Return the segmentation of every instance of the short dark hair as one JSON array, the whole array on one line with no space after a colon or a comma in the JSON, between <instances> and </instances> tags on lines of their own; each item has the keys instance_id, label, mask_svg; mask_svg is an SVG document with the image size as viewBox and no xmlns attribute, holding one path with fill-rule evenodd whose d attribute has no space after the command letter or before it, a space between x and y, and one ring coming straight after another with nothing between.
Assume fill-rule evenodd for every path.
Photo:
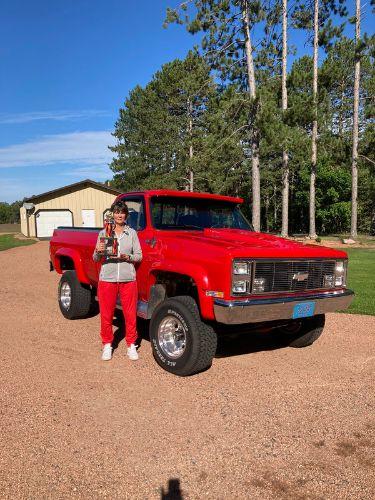
<instances>
[{"instance_id":1,"label":"short dark hair","mask_svg":"<svg viewBox=\"0 0 375 500\"><path fill-rule=\"evenodd\" d=\"M129 212L128 208L124 200L118 200L113 203L111 207L111 211L112 213L117 212L121 212L125 213L126 216L128 216Z\"/></svg>"}]
</instances>

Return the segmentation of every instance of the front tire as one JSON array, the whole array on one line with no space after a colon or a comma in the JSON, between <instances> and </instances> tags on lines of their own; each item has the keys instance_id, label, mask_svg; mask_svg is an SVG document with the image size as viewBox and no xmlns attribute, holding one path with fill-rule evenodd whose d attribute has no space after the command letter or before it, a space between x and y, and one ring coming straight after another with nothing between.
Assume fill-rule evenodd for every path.
<instances>
[{"instance_id":1,"label":"front tire","mask_svg":"<svg viewBox=\"0 0 375 500\"><path fill-rule=\"evenodd\" d=\"M150 324L150 338L155 360L165 370L179 376L187 376L201 371L211 366L213 358L216 352L217 338L213 328L203 322L200 317L198 307L193 298L189 296L179 296L165 300L157 307L152 316Z\"/></svg>"},{"instance_id":2,"label":"front tire","mask_svg":"<svg viewBox=\"0 0 375 500\"><path fill-rule=\"evenodd\" d=\"M75 271L69 270L70 271L65 271L60 280L58 290L58 300L60 309L64 317L68 319L72 319L81 318L87 316L91 308L92 302L92 296L91 289L81 284L77 279Z\"/></svg>"},{"instance_id":3,"label":"front tire","mask_svg":"<svg viewBox=\"0 0 375 500\"><path fill-rule=\"evenodd\" d=\"M325 323L325 314L317 315L310 318L304 318L299 320L295 320L288 325L277 328L277 335L282 337L285 344L291 347L298 348L306 347L311 345L320 337L323 332Z\"/></svg>"}]
</instances>

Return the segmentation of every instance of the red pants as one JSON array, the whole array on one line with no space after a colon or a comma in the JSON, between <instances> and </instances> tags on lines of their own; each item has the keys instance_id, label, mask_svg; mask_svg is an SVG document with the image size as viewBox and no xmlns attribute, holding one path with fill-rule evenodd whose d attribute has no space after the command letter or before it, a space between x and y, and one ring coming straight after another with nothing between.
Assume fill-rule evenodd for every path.
<instances>
[{"instance_id":1,"label":"red pants","mask_svg":"<svg viewBox=\"0 0 375 500\"><path fill-rule=\"evenodd\" d=\"M125 337L127 345L134 344L138 336L136 328L136 320L137 302L138 294L136 281L128 282L111 282L99 281L98 288L98 296L101 318L101 338L103 344L112 343L114 338L112 326L114 312L118 295L119 294L125 321L126 333Z\"/></svg>"}]
</instances>

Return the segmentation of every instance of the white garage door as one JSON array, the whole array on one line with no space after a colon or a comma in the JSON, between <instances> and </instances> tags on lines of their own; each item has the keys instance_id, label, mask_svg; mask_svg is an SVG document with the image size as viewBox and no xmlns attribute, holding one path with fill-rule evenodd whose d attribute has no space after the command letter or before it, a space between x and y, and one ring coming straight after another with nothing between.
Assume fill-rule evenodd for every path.
<instances>
[{"instance_id":1,"label":"white garage door","mask_svg":"<svg viewBox=\"0 0 375 500\"><path fill-rule=\"evenodd\" d=\"M60 226L73 226L72 213L67 210L59 210L45 211L41 210L36 216L36 224L37 234L36 236L40 238L45 237L52 237L53 231L56 228Z\"/></svg>"}]
</instances>

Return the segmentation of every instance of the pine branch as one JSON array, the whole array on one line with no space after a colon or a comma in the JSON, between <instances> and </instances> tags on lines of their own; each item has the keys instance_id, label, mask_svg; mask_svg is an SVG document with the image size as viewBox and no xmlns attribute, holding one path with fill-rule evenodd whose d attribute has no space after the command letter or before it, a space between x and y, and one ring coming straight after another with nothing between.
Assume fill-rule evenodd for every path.
<instances>
[{"instance_id":1,"label":"pine branch","mask_svg":"<svg viewBox=\"0 0 375 500\"><path fill-rule=\"evenodd\" d=\"M374 165L375 165L375 161L371 159L364 155L360 154L357 155L362 158L363 158Z\"/></svg>"}]
</instances>

